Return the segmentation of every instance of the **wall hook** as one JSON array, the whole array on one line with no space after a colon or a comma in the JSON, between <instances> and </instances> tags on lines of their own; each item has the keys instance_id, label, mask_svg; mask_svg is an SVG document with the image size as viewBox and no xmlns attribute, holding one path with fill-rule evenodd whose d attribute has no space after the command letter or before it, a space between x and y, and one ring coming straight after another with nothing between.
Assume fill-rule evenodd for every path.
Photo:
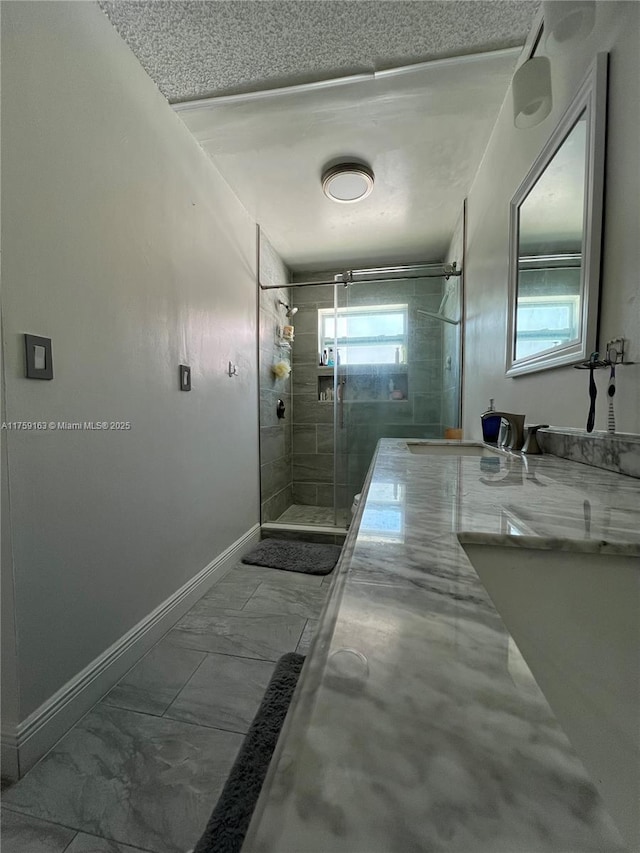
<instances>
[{"instance_id":1,"label":"wall hook","mask_svg":"<svg viewBox=\"0 0 640 853\"><path fill-rule=\"evenodd\" d=\"M229 360L228 367L228 376L230 377L237 376L238 374L238 366L230 361Z\"/></svg>"}]
</instances>

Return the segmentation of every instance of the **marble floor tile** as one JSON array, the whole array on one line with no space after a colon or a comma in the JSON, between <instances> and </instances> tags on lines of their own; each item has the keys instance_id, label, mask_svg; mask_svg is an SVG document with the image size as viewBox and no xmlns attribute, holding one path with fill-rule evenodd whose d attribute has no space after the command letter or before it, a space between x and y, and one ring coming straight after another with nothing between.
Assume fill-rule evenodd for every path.
<instances>
[{"instance_id":1,"label":"marble floor tile","mask_svg":"<svg viewBox=\"0 0 640 853\"><path fill-rule=\"evenodd\" d=\"M320 586L322 582L322 576L308 574L304 573L281 570L255 565L243 564L235 572L234 577L244 577L254 582L262 583L265 582L274 585L295 586Z\"/></svg>"},{"instance_id":2,"label":"marble floor tile","mask_svg":"<svg viewBox=\"0 0 640 853\"><path fill-rule=\"evenodd\" d=\"M246 733L263 697L274 668L273 662L216 654L208 656L166 712L165 716L175 719L232 731Z\"/></svg>"},{"instance_id":3,"label":"marble floor tile","mask_svg":"<svg viewBox=\"0 0 640 853\"><path fill-rule=\"evenodd\" d=\"M107 704L131 710L153 714L162 715L191 677L206 656L204 652L183 648L161 640L121 680L103 700Z\"/></svg>"},{"instance_id":4,"label":"marble floor tile","mask_svg":"<svg viewBox=\"0 0 640 853\"><path fill-rule=\"evenodd\" d=\"M318 588L311 588L275 586L265 583L260 585L245 606L244 613L255 612L263 614L290 614L300 616L306 619L318 616L323 606L326 596L326 589Z\"/></svg>"},{"instance_id":5,"label":"marble floor tile","mask_svg":"<svg viewBox=\"0 0 640 853\"><path fill-rule=\"evenodd\" d=\"M305 622L304 618L293 615L277 615L254 612L222 610L206 614L187 613L166 636L169 642L189 648L216 653L275 661L284 653L294 650L300 638Z\"/></svg>"},{"instance_id":6,"label":"marble floor tile","mask_svg":"<svg viewBox=\"0 0 640 853\"><path fill-rule=\"evenodd\" d=\"M296 652L303 655L307 655L310 649L311 643L315 635L319 622L317 619L309 619L306 624L296 650Z\"/></svg>"},{"instance_id":7,"label":"marble floor tile","mask_svg":"<svg viewBox=\"0 0 640 853\"><path fill-rule=\"evenodd\" d=\"M38 819L3 808L1 812L1 848L4 853L62 853L67 850L69 844L76 834L76 830Z\"/></svg>"},{"instance_id":8,"label":"marble floor tile","mask_svg":"<svg viewBox=\"0 0 640 853\"><path fill-rule=\"evenodd\" d=\"M194 606L213 607L224 609L241 610L250 597L257 588L261 581L260 577L242 571L238 571L227 575L210 589Z\"/></svg>"},{"instance_id":9,"label":"marble floor tile","mask_svg":"<svg viewBox=\"0 0 640 853\"><path fill-rule=\"evenodd\" d=\"M78 833L70 845L65 851L65 853L148 853L144 848L133 847L84 833Z\"/></svg>"},{"instance_id":10,"label":"marble floor tile","mask_svg":"<svg viewBox=\"0 0 640 853\"><path fill-rule=\"evenodd\" d=\"M242 743L241 735L120 709L100 704L85 717L22 779L5 792L4 802L12 809L46 820L53 820L87 833L158 853L182 853L192 847L202 831Z\"/></svg>"}]
</instances>

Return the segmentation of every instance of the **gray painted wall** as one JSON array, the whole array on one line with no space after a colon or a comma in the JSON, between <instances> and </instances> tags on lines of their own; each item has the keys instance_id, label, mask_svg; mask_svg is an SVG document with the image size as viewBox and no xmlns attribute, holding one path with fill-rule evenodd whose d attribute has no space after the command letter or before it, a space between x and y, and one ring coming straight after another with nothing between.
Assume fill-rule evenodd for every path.
<instances>
[{"instance_id":1,"label":"gray painted wall","mask_svg":"<svg viewBox=\"0 0 640 853\"><path fill-rule=\"evenodd\" d=\"M5 419L42 422L129 421L129 431L52 431L7 433L11 529L20 720L24 718L73 676L259 521L258 412L254 225L234 195L95 4L71 2L4 3L2 12L3 176L2 210ZM23 332L52 337L55 378L49 382L24 379ZM193 391L178 391L178 364L192 365ZM225 371L230 360L238 364L239 376L231 380Z\"/></svg>"},{"instance_id":2,"label":"gray painted wall","mask_svg":"<svg viewBox=\"0 0 640 853\"><path fill-rule=\"evenodd\" d=\"M638 271L640 264L640 170L637 159L640 146L640 50L640 5L636 2L598 2L594 31L586 38L567 44L565 51L550 58L554 108L548 117L533 129L514 128L511 93L506 98L468 198L468 228L466 274L464 429L466 438L481 438L480 414L492 396L501 410L526 413L529 423L541 423L585 429L589 401L587 378L571 366L513 378L505 378L509 219L510 201L562 116L598 50L610 53L602 285L600 331L600 344L621 335L629 341L628 359L637 363L616 370L616 425L620 432L640 433L640 299L638 295ZM595 371L598 393L595 429L606 429L608 371Z\"/></svg>"},{"instance_id":3,"label":"gray painted wall","mask_svg":"<svg viewBox=\"0 0 640 853\"><path fill-rule=\"evenodd\" d=\"M353 285L348 291L348 305L409 304L409 331L406 376L409 397L401 402L390 401L385 390L390 374L395 372L395 365L375 370L373 377L349 376L345 402L345 430L339 432L338 500L340 506L349 507L354 494L360 490L378 440L383 437L441 437L443 433L442 412L442 323L416 314L416 307L437 312L442 296L443 280L434 278L383 283ZM312 286L292 290L295 303L300 309L296 317L296 339L293 349L293 503L323 506L333 505L333 403L318 400L318 378L328 372L319 368L318 337L318 309L333 307L333 287ZM379 400L367 401L375 387L383 391ZM331 279L333 273L317 273L318 278ZM345 289L339 289L341 304L345 297Z\"/></svg>"}]
</instances>

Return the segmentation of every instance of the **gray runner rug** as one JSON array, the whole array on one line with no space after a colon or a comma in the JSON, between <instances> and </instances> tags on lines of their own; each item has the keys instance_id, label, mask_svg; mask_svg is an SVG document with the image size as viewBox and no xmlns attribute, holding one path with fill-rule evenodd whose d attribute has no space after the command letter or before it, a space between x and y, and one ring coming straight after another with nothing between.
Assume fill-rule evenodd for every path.
<instances>
[{"instance_id":1,"label":"gray runner rug","mask_svg":"<svg viewBox=\"0 0 640 853\"><path fill-rule=\"evenodd\" d=\"M332 571L336 564L341 552L341 547L336 545L274 539L264 539L256 547L242 558L242 562L246 564L258 565L272 568L315 575L325 575Z\"/></svg>"},{"instance_id":2,"label":"gray runner rug","mask_svg":"<svg viewBox=\"0 0 640 853\"><path fill-rule=\"evenodd\" d=\"M304 662L305 657L296 653L287 653L279 659L262 701L203 834L195 847L194 853L238 853L241 849L257 801Z\"/></svg>"}]
</instances>

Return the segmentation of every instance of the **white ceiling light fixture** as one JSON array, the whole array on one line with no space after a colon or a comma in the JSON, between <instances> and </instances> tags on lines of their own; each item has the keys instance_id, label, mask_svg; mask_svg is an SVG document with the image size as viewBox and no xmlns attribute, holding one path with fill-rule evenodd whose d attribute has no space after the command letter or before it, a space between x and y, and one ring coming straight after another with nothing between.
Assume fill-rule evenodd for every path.
<instances>
[{"instance_id":1,"label":"white ceiling light fixture","mask_svg":"<svg viewBox=\"0 0 640 853\"><path fill-rule=\"evenodd\" d=\"M517 128L529 128L537 125L547 117L551 111L552 107L551 75L549 58L544 57L533 57L520 66L513 77L512 87L514 118L514 123Z\"/></svg>"},{"instance_id":2,"label":"white ceiling light fixture","mask_svg":"<svg viewBox=\"0 0 640 853\"><path fill-rule=\"evenodd\" d=\"M374 173L369 167L363 164L351 162L345 162L333 166L325 170L322 176L322 186L324 194L333 201L340 203L352 203L360 201L367 197L372 191L374 184Z\"/></svg>"},{"instance_id":3,"label":"white ceiling light fixture","mask_svg":"<svg viewBox=\"0 0 640 853\"><path fill-rule=\"evenodd\" d=\"M596 10L595 0L546 0L543 4L544 32L544 42L546 51L551 54L559 53L566 48L569 41L585 38L592 30L595 22Z\"/></svg>"}]
</instances>

